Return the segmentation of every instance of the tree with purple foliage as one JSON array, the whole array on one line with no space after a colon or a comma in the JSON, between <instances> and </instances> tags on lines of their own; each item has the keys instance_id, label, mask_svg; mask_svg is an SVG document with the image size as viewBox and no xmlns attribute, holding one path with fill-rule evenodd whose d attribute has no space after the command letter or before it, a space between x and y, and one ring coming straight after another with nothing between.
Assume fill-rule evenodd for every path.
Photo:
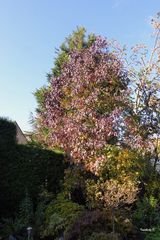
<instances>
[{"instance_id":1,"label":"tree with purple foliage","mask_svg":"<svg viewBox=\"0 0 160 240\"><path fill-rule=\"evenodd\" d=\"M63 66L62 72L60 76L51 78L50 90L45 97L45 111L41 115L43 119L43 124L50 128L47 140L48 145L55 148L60 148L66 152L74 163L82 163L89 171L97 172L101 163L106 160L102 150L105 148L106 144L118 143L124 130L124 120L126 117L129 109L128 86L128 79L121 60L113 52L109 52L109 47L105 38L97 37L95 42L88 48L80 51L76 50L69 54L69 59Z\"/></svg>"}]
</instances>

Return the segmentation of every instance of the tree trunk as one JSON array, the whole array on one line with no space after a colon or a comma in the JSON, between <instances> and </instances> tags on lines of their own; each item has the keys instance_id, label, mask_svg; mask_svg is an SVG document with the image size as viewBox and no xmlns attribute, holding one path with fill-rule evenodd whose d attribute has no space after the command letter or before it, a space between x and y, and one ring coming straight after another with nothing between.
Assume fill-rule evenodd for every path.
<instances>
[{"instance_id":1,"label":"tree trunk","mask_svg":"<svg viewBox=\"0 0 160 240\"><path fill-rule=\"evenodd\" d=\"M115 211L116 210L112 209L112 232L115 233Z\"/></svg>"}]
</instances>

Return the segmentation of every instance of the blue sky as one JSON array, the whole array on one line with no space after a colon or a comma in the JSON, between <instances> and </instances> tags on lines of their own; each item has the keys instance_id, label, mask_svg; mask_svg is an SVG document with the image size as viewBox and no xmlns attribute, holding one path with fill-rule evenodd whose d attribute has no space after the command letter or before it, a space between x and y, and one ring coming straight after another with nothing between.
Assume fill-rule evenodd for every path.
<instances>
[{"instance_id":1,"label":"blue sky","mask_svg":"<svg viewBox=\"0 0 160 240\"><path fill-rule=\"evenodd\" d=\"M32 93L38 88L46 83L46 74L53 66L53 62L55 55L55 48L61 44L66 36L70 34L78 26L84 26L89 34L92 32L96 34L105 36L109 38L117 39L122 44L127 44L129 47L142 42L146 43L151 47L151 41L150 37L151 31L151 27L148 20L160 10L160 0L76 0L0 0L0 116L5 116L17 121L23 131L31 130L29 119L30 113L35 111L36 103Z\"/></svg>"}]
</instances>

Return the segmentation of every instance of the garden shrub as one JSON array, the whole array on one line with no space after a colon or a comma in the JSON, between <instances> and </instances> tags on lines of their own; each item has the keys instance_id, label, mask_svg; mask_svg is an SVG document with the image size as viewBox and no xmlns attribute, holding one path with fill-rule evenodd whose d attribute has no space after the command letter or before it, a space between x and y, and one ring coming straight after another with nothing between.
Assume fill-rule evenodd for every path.
<instances>
[{"instance_id":1,"label":"garden shrub","mask_svg":"<svg viewBox=\"0 0 160 240\"><path fill-rule=\"evenodd\" d=\"M158 203L157 199L153 196L149 196L151 197L144 197L140 202L140 199L137 203L137 208L134 212L133 215L133 219L135 224L139 229L142 228L150 228L153 226L158 226L160 223L160 219L158 207Z\"/></svg>"},{"instance_id":2,"label":"garden shrub","mask_svg":"<svg viewBox=\"0 0 160 240\"><path fill-rule=\"evenodd\" d=\"M160 238L160 230L158 227L154 232L148 233L146 235L145 240L159 240Z\"/></svg>"},{"instance_id":3,"label":"garden shrub","mask_svg":"<svg viewBox=\"0 0 160 240\"><path fill-rule=\"evenodd\" d=\"M83 239L81 240L87 239L91 236L93 232L98 232L103 231L103 232L107 231L110 232L110 230L108 227L108 222L106 216L106 215L104 212L97 209L98 210L93 210L91 211L87 210L83 211L75 221L70 227L67 232L65 236L67 238L65 238L66 240Z\"/></svg>"},{"instance_id":4,"label":"garden shrub","mask_svg":"<svg viewBox=\"0 0 160 240\"><path fill-rule=\"evenodd\" d=\"M79 205L78 204L73 202L62 192L63 193L58 194L56 200L52 201L48 206L46 209L45 214L45 221L44 226L41 227L42 231L41 232L41 236L45 237L48 236L57 236L63 232L65 233L73 223L80 213L84 211L84 207Z\"/></svg>"},{"instance_id":5,"label":"garden shrub","mask_svg":"<svg viewBox=\"0 0 160 240\"><path fill-rule=\"evenodd\" d=\"M99 233L94 233L90 236L92 237L90 237L85 240L119 240L120 239L118 234L115 233L115 234L112 233L108 234L101 232Z\"/></svg>"}]
</instances>

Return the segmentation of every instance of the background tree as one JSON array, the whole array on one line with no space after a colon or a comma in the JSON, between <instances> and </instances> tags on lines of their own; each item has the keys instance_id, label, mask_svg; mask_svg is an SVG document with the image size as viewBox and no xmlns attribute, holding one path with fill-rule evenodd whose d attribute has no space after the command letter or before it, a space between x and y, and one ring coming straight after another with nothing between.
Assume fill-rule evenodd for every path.
<instances>
[{"instance_id":1,"label":"background tree","mask_svg":"<svg viewBox=\"0 0 160 240\"><path fill-rule=\"evenodd\" d=\"M132 81L134 105L134 113L136 114L139 126L140 133L144 140L148 138L152 144L147 145L149 148L153 148L148 151L152 150L152 160L154 159L154 167L155 171L159 160L158 154L158 147L160 135L160 74L160 22L159 18L160 18L159 12L156 17L152 19L151 23L153 27L154 31L152 36L154 40L153 48L149 51L146 46L141 44L136 46L132 49L131 62L131 66L128 67L131 81Z\"/></svg>"},{"instance_id":2,"label":"background tree","mask_svg":"<svg viewBox=\"0 0 160 240\"><path fill-rule=\"evenodd\" d=\"M160 194L159 189L160 176L159 169L160 152L159 151L160 127L160 17L159 13L152 19L151 23L153 28L153 32L152 36L153 40L153 48L151 49L148 48L143 44L136 45L132 50L132 54L130 60L127 61L127 65L128 71L132 84L133 109L133 113L135 117L135 121L137 126L137 130L141 136L144 142L148 142L143 150L143 154L146 160L147 168L145 168L145 173L141 181L141 194L139 195L139 199L137 203L137 209L134 214L135 218L135 223L145 227L155 227L159 226L159 218L158 218ZM145 219L144 217L145 213L144 209L148 209L147 214ZM143 210L142 205L145 206Z\"/></svg>"}]
</instances>

